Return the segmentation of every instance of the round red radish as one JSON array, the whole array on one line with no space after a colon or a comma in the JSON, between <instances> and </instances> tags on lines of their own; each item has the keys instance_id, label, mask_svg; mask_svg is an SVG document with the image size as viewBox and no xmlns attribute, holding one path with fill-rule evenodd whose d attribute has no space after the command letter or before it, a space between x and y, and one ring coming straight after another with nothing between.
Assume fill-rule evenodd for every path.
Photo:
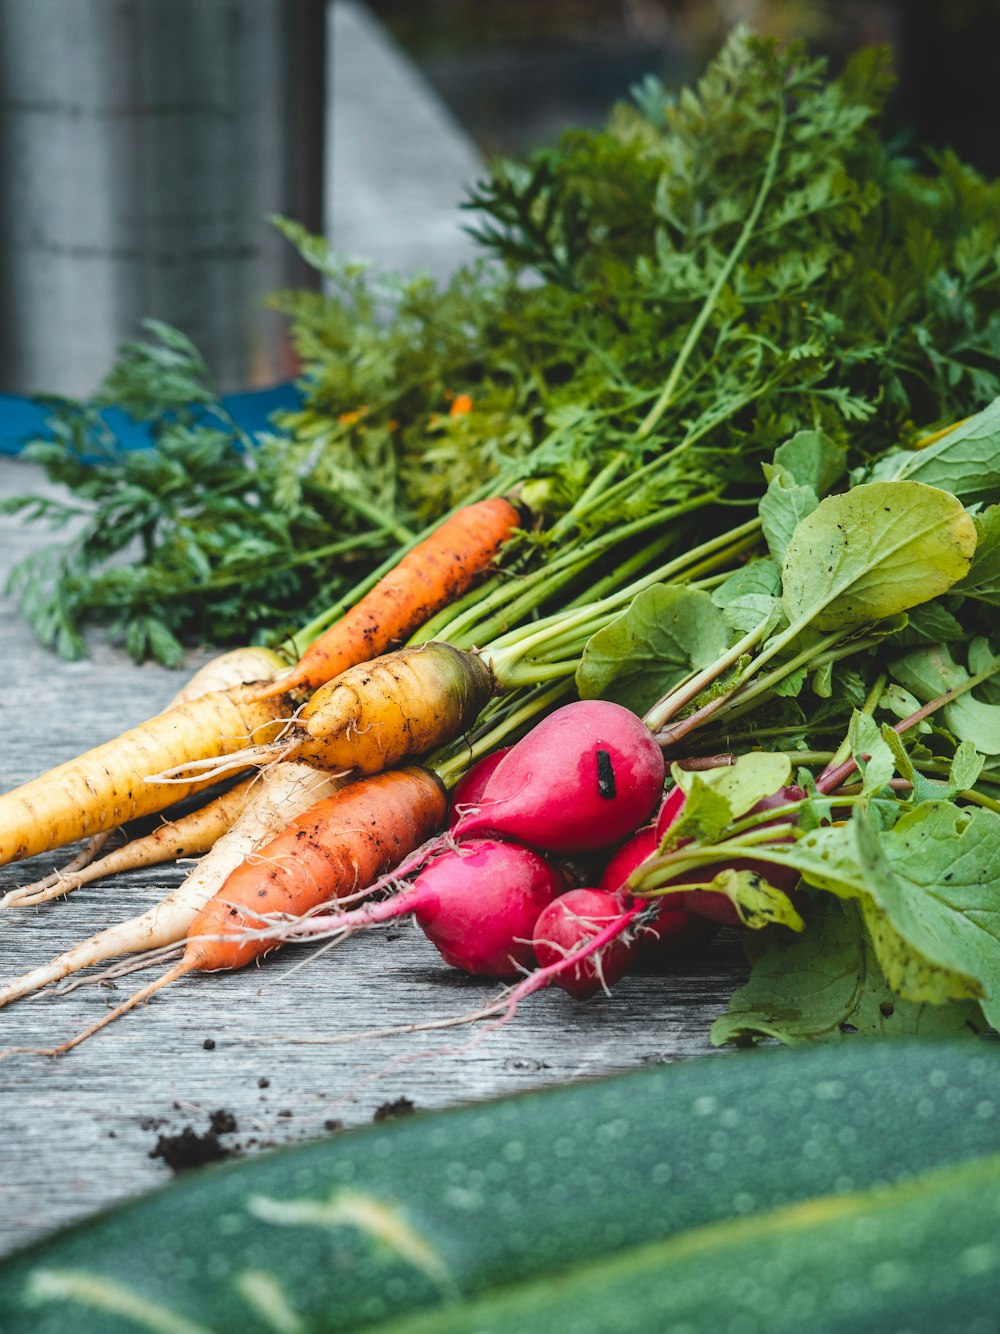
<instances>
[{"instance_id":1,"label":"round red radish","mask_svg":"<svg viewBox=\"0 0 1000 1334\"><path fill-rule=\"evenodd\" d=\"M631 873L657 849L659 841L654 827L649 825L636 832L619 847L608 862L599 880L598 888L612 892L620 890Z\"/></svg>"},{"instance_id":2,"label":"round red radish","mask_svg":"<svg viewBox=\"0 0 1000 1334\"><path fill-rule=\"evenodd\" d=\"M612 846L649 819L661 796L664 773L662 753L643 721L624 707L605 701L576 701L551 713L505 755L485 785L479 809L458 820L454 830L457 836L486 832L500 833L551 852L579 852Z\"/></svg>"},{"instance_id":3,"label":"round red radish","mask_svg":"<svg viewBox=\"0 0 1000 1334\"><path fill-rule=\"evenodd\" d=\"M534 931L534 953L540 968L549 968L565 960L568 955L617 921L627 924L627 908L617 896L605 890L582 888L568 891L553 900L538 917ZM578 999L585 999L618 981L628 970L635 957L635 942L617 936L594 953L582 958L575 964L553 974L551 981Z\"/></svg>"},{"instance_id":4,"label":"round red radish","mask_svg":"<svg viewBox=\"0 0 1000 1334\"><path fill-rule=\"evenodd\" d=\"M666 794L656 818L654 829L657 844L660 843L668 830L680 816L685 800L685 794L682 788L675 786Z\"/></svg>"},{"instance_id":5,"label":"round red radish","mask_svg":"<svg viewBox=\"0 0 1000 1334\"><path fill-rule=\"evenodd\" d=\"M474 974L502 977L513 975L533 964L532 933L540 912L566 887L558 870L536 852L524 846L493 839L471 840L432 859L403 896L422 930L449 964Z\"/></svg>"},{"instance_id":6,"label":"round red radish","mask_svg":"<svg viewBox=\"0 0 1000 1334\"><path fill-rule=\"evenodd\" d=\"M667 956L675 956L703 945L715 934L715 924L685 908L685 896L683 891L650 901L660 904L655 919L636 935L637 956L645 963L656 962ZM619 848L608 864L599 882L599 889L611 892L620 892L631 873L656 850L659 844L655 826L648 826L635 834ZM632 902L642 902L638 896ZM666 800L671 801L672 792Z\"/></svg>"},{"instance_id":7,"label":"round red radish","mask_svg":"<svg viewBox=\"0 0 1000 1334\"><path fill-rule=\"evenodd\" d=\"M718 870L726 868L738 871L747 870L761 875L776 888L787 893L792 891L798 883L798 872L784 867L773 866L750 858L725 859L721 857L719 863L683 873L668 883L681 885L693 881L710 881ZM727 895L706 890L693 890L683 896L683 905L686 910L719 925L738 926L742 924L736 908ZM657 818L655 829L658 842L681 815L684 803L684 793L680 787L674 787L666 797ZM805 795L804 790L796 784L783 788L755 804L749 814L761 813L802 799ZM786 815L766 824L776 826L793 822L794 817ZM774 843L788 842L787 839L775 838ZM689 840L682 840L679 847Z\"/></svg>"},{"instance_id":8,"label":"round red radish","mask_svg":"<svg viewBox=\"0 0 1000 1334\"><path fill-rule=\"evenodd\" d=\"M486 784L499 763L512 747L503 747L492 752L473 764L456 786L451 797L451 819L450 824L452 828L466 811L479 806Z\"/></svg>"}]
</instances>

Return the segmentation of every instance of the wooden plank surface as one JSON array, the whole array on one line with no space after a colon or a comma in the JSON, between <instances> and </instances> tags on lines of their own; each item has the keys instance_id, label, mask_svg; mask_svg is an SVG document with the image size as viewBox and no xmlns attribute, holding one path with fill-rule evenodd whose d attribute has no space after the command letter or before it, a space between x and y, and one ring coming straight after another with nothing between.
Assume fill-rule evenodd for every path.
<instances>
[{"instance_id":1,"label":"wooden plank surface","mask_svg":"<svg viewBox=\"0 0 1000 1334\"><path fill-rule=\"evenodd\" d=\"M0 1252L170 1179L171 1168L154 1153L160 1135L206 1134L215 1111L230 1112L238 1129L220 1135L219 1144L244 1153L332 1132L328 1123L359 1126L403 1098L420 1110L709 1052L708 1027L743 968L737 941L723 933L703 957L675 976L633 975L618 986L613 997L578 1004L560 992L531 997L512 1023L490 1032L483 1026L314 1046L310 1040L415 1022L433 1022L465 1012L497 994L497 985L456 974L414 927L402 926L360 936L303 966L304 951L287 952L252 970L229 975L190 976L73 1052L59 1059L19 1053L0 1062ZM178 675L148 664L141 667L98 640L85 662L60 663L35 643L9 598L0 603L0 649L5 665L0 782L4 790L138 722L163 706L180 683ZM101 927L139 912L179 881L182 870L170 867L102 882L46 906L0 914L0 980L6 980ZM67 1038L125 997L150 975L142 973L109 986L89 985L64 996L45 993L0 1011L0 1045L49 1045ZM0 518L0 580L21 556L51 538ZM0 460L0 496L38 487L40 475L22 461ZM0 890L23 882L59 863L63 853L0 871ZM191 654L192 668L208 655Z\"/></svg>"}]
</instances>

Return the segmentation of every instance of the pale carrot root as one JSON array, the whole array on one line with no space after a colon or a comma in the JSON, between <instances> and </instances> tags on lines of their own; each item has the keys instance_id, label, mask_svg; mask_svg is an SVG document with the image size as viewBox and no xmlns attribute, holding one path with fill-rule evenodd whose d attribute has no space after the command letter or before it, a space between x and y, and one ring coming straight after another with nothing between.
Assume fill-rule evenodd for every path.
<instances>
[{"instance_id":1,"label":"pale carrot root","mask_svg":"<svg viewBox=\"0 0 1000 1334\"><path fill-rule=\"evenodd\" d=\"M0 907L12 906L12 900L16 898L18 904L33 901L34 897L91 866L117 830L109 829L95 835L88 839L74 856L61 866L37 880L8 892L0 902Z\"/></svg>"},{"instance_id":2,"label":"pale carrot root","mask_svg":"<svg viewBox=\"0 0 1000 1334\"><path fill-rule=\"evenodd\" d=\"M243 966L276 948L274 940L245 940L245 931L263 923L258 914L281 910L303 914L311 908L364 887L426 839L447 817L447 793L437 776L424 768L396 769L348 784L331 796L313 804L254 857L246 858L190 923L184 957L167 972L68 1041L50 1048L12 1047L0 1052L0 1059L19 1053L58 1056L66 1053L189 971L220 971Z\"/></svg>"},{"instance_id":3,"label":"pale carrot root","mask_svg":"<svg viewBox=\"0 0 1000 1334\"><path fill-rule=\"evenodd\" d=\"M107 1026L121 1016L150 998L153 994L193 969L197 965L182 958L172 969L143 988L115 1009L109 1012L67 1041L52 1047L13 1046L0 1051L0 1060L16 1054L30 1054L57 1057L65 1054Z\"/></svg>"},{"instance_id":4,"label":"pale carrot root","mask_svg":"<svg viewBox=\"0 0 1000 1334\"><path fill-rule=\"evenodd\" d=\"M249 794L244 810L177 888L142 914L98 932L36 968L0 987L0 1007L82 970L126 954L140 953L173 946L183 941L199 910L209 901L231 873L259 847L269 842L298 814L343 786L341 778L319 773L305 765L290 764L276 767L259 778Z\"/></svg>"},{"instance_id":5,"label":"pale carrot root","mask_svg":"<svg viewBox=\"0 0 1000 1334\"><path fill-rule=\"evenodd\" d=\"M424 622L470 588L491 567L502 545L523 522L518 508L506 498L496 497L469 504L448 517L423 541L417 544L363 597L308 647L296 665L286 674L261 692L263 696L278 690L312 689L326 684L345 670L385 654L406 641Z\"/></svg>"},{"instance_id":6,"label":"pale carrot root","mask_svg":"<svg viewBox=\"0 0 1000 1334\"><path fill-rule=\"evenodd\" d=\"M246 685L192 699L0 796L0 865L38 854L158 811L211 785L212 778L200 777L179 786L162 786L144 781L145 777L207 753L226 754L243 749L253 737L274 738L286 723L287 703L282 697L264 701L251 700Z\"/></svg>"},{"instance_id":7,"label":"pale carrot root","mask_svg":"<svg viewBox=\"0 0 1000 1334\"><path fill-rule=\"evenodd\" d=\"M256 776L250 776L197 809L169 821L165 821L143 837L133 839L77 872L59 875L52 884L34 891L31 885L9 891L0 902L0 908L35 906L70 893L101 878L131 870L204 855L225 834L244 808Z\"/></svg>"}]
</instances>

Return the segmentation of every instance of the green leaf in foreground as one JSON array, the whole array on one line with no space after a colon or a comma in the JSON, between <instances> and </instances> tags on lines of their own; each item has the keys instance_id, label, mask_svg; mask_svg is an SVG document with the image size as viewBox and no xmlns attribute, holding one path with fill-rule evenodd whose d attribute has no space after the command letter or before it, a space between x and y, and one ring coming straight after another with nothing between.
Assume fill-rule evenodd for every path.
<instances>
[{"instance_id":1,"label":"green leaf in foreground","mask_svg":"<svg viewBox=\"0 0 1000 1334\"><path fill-rule=\"evenodd\" d=\"M987 1020L996 1028L1000 1020L1000 815L981 807L961 807L941 801L927 801L903 813L890 827L879 830L860 807L849 821L814 829L791 844L767 849L770 860L796 869L809 885L860 903L884 975L908 1000L937 1002L947 997L979 995Z\"/></svg>"},{"instance_id":2,"label":"green leaf in foreground","mask_svg":"<svg viewBox=\"0 0 1000 1334\"><path fill-rule=\"evenodd\" d=\"M890 617L944 593L968 572L977 542L974 522L957 499L946 491L914 482L861 484L842 494L828 497L798 525L787 547L783 570L783 600L790 623L797 625L810 622L819 630L841 630Z\"/></svg>"},{"instance_id":3,"label":"green leaf in foreground","mask_svg":"<svg viewBox=\"0 0 1000 1334\"><path fill-rule=\"evenodd\" d=\"M726 629L722 614L707 593L670 585L656 585L638 594L626 611L588 641L575 677L581 698L605 698L642 714L653 701L668 692L692 672L716 660L727 647Z\"/></svg>"},{"instance_id":4,"label":"green leaf in foreground","mask_svg":"<svg viewBox=\"0 0 1000 1334\"><path fill-rule=\"evenodd\" d=\"M806 931L795 937L782 932L756 933L745 938L745 949L753 967L749 981L732 995L727 1012L714 1022L710 1040L716 1045L767 1036L790 1045L808 1040L838 1040L848 1032L887 1037L966 1035L982 1032L985 1026L978 1006L972 1002L942 1006L915 1004L898 998L887 985L856 906L819 895L805 911Z\"/></svg>"}]
</instances>

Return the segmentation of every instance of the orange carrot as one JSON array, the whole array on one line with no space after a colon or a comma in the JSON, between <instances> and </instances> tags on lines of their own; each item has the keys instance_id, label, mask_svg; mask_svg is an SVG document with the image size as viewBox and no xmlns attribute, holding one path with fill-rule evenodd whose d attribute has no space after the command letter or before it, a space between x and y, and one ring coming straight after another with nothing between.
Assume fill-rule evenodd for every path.
<instances>
[{"instance_id":1,"label":"orange carrot","mask_svg":"<svg viewBox=\"0 0 1000 1334\"><path fill-rule=\"evenodd\" d=\"M348 668L372 659L403 643L422 623L465 591L489 568L500 548L522 521L513 503L500 497L476 502L458 510L400 560L364 597L312 642L293 669L261 692L260 699L281 691L315 688L329 681Z\"/></svg>"},{"instance_id":2,"label":"orange carrot","mask_svg":"<svg viewBox=\"0 0 1000 1334\"><path fill-rule=\"evenodd\" d=\"M274 839L242 862L192 921L183 958L158 979L134 994L129 1000L68 1041L52 1049L8 1048L2 1056L21 1050L57 1056L69 1050L165 986L192 971L217 971L241 967L277 948L280 942L271 937L247 938L247 933L267 926L262 914L287 914L301 916L326 903L366 888L444 826L448 803L445 786L430 770L414 767L387 771L351 784L311 806Z\"/></svg>"}]
</instances>

